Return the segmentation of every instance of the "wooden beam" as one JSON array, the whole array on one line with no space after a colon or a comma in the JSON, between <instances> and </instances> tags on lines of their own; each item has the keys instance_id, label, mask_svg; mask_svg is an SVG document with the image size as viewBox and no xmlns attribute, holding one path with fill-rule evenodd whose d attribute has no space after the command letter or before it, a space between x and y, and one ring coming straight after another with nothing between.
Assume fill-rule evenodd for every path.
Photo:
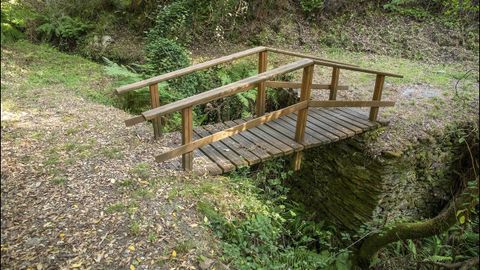
<instances>
[{"instance_id":1,"label":"wooden beam","mask_svg":"<svg viewBox=\"0 0 480 270\"><path fill-rule=\"evenodd\" d=\"M310 98L312 81L313 81L313 75L314 65L311 65L304 68L303 71L302 82L302 86L300 96L300 102L309 102ZM295 141L301 144L304 142L304 137L307 119L308 107L298 111L297 118L295 137ZM296 171L300 169L303 152L295 152L292 163L293 170Z\"/></svg>"},{"instance_id":2,"label":"wooden beam","mask_svg":"<svg viewBox=\"0 0 480 270\"><path fill-rule=\"evenodd\" d=\"M267 51L269 51L282 54L287 55L298 57L307 58L309 59L322 61L329 62L335 64L340 64L355 67L359 67L356 65L350 64L336 61L320 58L316 56L306 54L298 53L286 50L273 48L267 47Z\"/></svg>"},{"instance_id":3,"label":"wooden beam","mask_svg":"<svg viewBox=\"0 0 480 270\"><path fill-rule=\"evenodd\" d=\"M330 89L329 99L332 100L336 100L338 85L339 79L340 69L336 67L333 67L332 72L332 76L331 80Z\"/></svg>"},{"instance_id":4,"label":"wooden beam","mask_svg":"<svg viewBox=\"0 0 480 270\"><path fill-rule=\"evenodd\" d=\"M137 116L135 116L131 118L124 121L124 122L127 128L128 127L144 122L145 121L146 121L144 117L141 115Z\"/></svg>"},{"instance_id":5,"label":"wooden beam","mask_svg":"<svg viewBox=\"0 0 480 270\"><path fill-rule=\"evenodd\" d=\"M264 115L265 111L266 101L266 97L265 82L263 81L258 84L257 90L256 105L256 116L260 116ZM258 71L259 74L265 72L267 69L267 51L264 51L259 53Z\"/></svg>"},{"instance_id":6,"label":"wooden beam","mask_svg":"<svg viewBox=\"0 0 480 270\"><path fill-rule=\"evenodd\" d=\"M241 132L248 129L255 127L264 123L270 121L277 119L283 116L299 110L304 109L308 107L308 101L303 101L283 109L272 112L246 122L224 130L213 134L183 145L165 153L159 155L155 158L157 162L161 162L192 151L203 146L222 139L232 136Z\"/></svg>"},{"instance_id":7,"label":"wooden beam","mask_svg":"<svg viewBox=\"0 0 480 270\"><path fill-rule=\"evenodd\" d=\"M377 75L376 78L376 80L374 88L374 92L372 100L377 101L381 100L381 97L384 83L385 77L384 75ZM379 108L377 105L376 107L372 107L370 110L369 120L372 121L376 121L378 114Z\"/></svg>"},{"instance_id":8,"label":"wooden beam","mask_svg":"<svg viewBox=\"0 0 480 270\"><path fill-rule=\"evenodd\" d=\"M317 101L313 100L309 102L309 107L387 107L394 106L396 102L390 101L341 101L337 100L333 101Z\"/></svg>"},{"instance_id":9,"label":"wooden beam","mask_svg":"<svg viewBox=\"0 0 480 270\"><path fill-rule=\"evenodd\" d=\"M301 83L299 82L276 81L266 81L265 83L266 87L277 88L285 88L300 89L301 87ZM329 90L331 89L331 85L329 84L312 84L312 89L318 89ZM347 90L350 88L347 86L339 86L341 85L337 86L337 90Z\"/></svg>"},{"instance_id":10,"label":"wooden beam","mask_svg":"<svg viewBox=\"0 0 480 270\"><path fill-rule=\"evenodd\" d=\"M339 64L335 64L330 62L322 61L315 60L315 64L318 65L326 66L331 67L335 67L348 70L356 71L373 74L387 76L400 78L404 77L401 75L390 73L384 72L368 69L357 67L346 65Z\"/></svg>"},{"instance_id":11,"label":"wooden beam","mask_svg":"<svg viewBox=\"0 0 480 270\"><path fill-rule=\"evenodd\" d=\"M152 109L156 108L160 106L159 92L158 88L158 84L153 84L149 86L149 87L151 106ZM161 125L161 118L159 117L155 117L157 118L152 119L153 128L154 132L154 139L158 139L160 138L162 134Z\"/></svg>"},{"instance_id":12,"label":"wooden beam","mask_svg":"<svg viewBox=\"0 0 480 270\"><path fill-rule=\"evenodd\" d=\"M120 87L116 89L116 94L121 94L144 87L164 81L179 77L185 75L217 65L224 63L233 61L237 59L261 52L267 49L264 47L257 47L250 49L239 52L229 55L218 58L205 62L194 65L178 70L137 82Z\"/></svg>"},{"instance_id":13,"label":"wooden beam","mask_svg":"<svg viewBox=\"0 0 480 270\"><path fill-rule=\"evenodd\" d=\"M184 108L206 103L210 101L229 96L237 93L242 92L257 86L259 82L266 81L276 76L287 73L312 64L314 62L309 59L303 59L298 61L279 67L257 75L214 89L165 105L142 113L145 119L147 120L183 109Z\"/></svg>"},{"instance_id":14,"label":"wooden beam","mask_svg":"<svg viewBox=\"0 0 480 270\"><path fill-rule=\"evenodd\" d=\"M187 107L182 110L182 144L184 145L189 143L192 141L193 133L193 124L192 111L192 107ZM187 171L192 171L193 169L193 151L185 153L182 156L182 165L184 170Z\"/></svg>"}]
</instances>

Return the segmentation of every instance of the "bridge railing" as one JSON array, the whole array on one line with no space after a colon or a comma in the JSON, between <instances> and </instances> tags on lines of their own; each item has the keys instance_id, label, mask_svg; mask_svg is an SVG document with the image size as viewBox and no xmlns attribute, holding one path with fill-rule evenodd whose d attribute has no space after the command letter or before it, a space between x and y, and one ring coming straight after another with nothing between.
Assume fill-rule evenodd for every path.
<instances>
[{"instance_id":1,"label":"bridge railing","mask_svg":"<svg viewBox=\"0 0 480 270\"><path fill-rule=\"evenodd\" d=\"M193 151L205 145L234 135L248 129L279 118L285 115L298 111L296 124L295 139L298 143L303 143L308 107L371 107L369 119L374 122L378 117L378 107L393 106L394 102L381 100L383 85L386 76L402 78L401 75L361 68L357 66L288 51L264 47L254 48L212 60L118 88L115 92L119 94L148 86L150 91L152 109L125 121L126 126L131 126L149 120L153 122L155 139L161 135L160 117L180 110L182 117L182 145L170 151L156 156L156 161L161 162L182 155L182 163L184 170L190 171L193 167ZM175 78L216 65L228 62L258 53L259 57L257 75L180 100L161 106L158 95L158 83L167 80ZM193 141L193 128L192 107L252 89L257 87L256 108L256 118L239 125L218 132L203 138ZM340 70L342 69L374 74L376 78L373 96L371 101L342 101L336 100L337 90L347 90L347 86L338 85ZM300 97L297 103L285 108L265 114L265 90L266 86L273 87L301 88ZM293 56L305 58L267 71L267 55L268 51ZM331 67L332 71L331 81L330 85L313 84L313 73L315 65ZM290 82L270 81L274 77L303 68L302 80L300 83ZM310 100L311 89L324 89L330 91L329 100ZM296 152L293 161L293 166L295 170L300 168L301 152Z\"/></svg>"}]
</instances>

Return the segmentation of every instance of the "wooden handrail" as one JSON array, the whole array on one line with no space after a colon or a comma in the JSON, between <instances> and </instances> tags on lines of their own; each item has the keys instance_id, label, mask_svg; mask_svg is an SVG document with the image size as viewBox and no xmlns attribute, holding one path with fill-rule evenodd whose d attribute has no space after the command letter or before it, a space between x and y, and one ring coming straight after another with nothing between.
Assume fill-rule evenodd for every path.
<instances>
[{"instance_id":1,"label":"wooden handrail","mask_svg":"<svg viewBox=\"0 0 480 270\"><path fill-rule=\"evenodd\" d=\"M267 87L276 88L285 88L300 89L302 83L298 82L278 81L266 81L265 84ZM312 84L312 89L319 89L328 90L332 87L331 86L330 84ZM344 85L340 86L341 85L337 86L337 90L348 90L349 88L350 87Z\"/></svg>"},{"instance_id":2,"label":"wooden handrail","mask_svg":"<svg viewBox=\"0 0 480 270\"><path fill-rule=\"evenodd\" d=\"M255 127L264 123L275 120L285 115L304 109L308 107L308 101L303 101L285 108L269 113L246 122L221 131L215 133L211 135L201 138L178 147L170 151L161 154L155 157L157 162L161 162L192 151L203 146L222 139L232 136L241 132L248 129Z\"/></svg>"},{"instance_id":3,"label":"wooden handrail","mask_svg":"<svg viewBox=\"0 0 480 270\"><path fill-rule=\"evenodd\" d=\"M385 107L394 106L396 102L390 101L360 101L328 100L311 100L309 103L309 107Z\"/></svg>"},{"instance_id":4,"label":"wooden handrail","mask_svg":"<svg viewBox=\"0 0 480 270\"><path fill-rule=\"evenodd\" d=\"M314 60L329 62L333 64L338 64L355 67L358 67L358 65L355 65L331 60L325 59L311 55L299 53L294 52L286 50L267 47L266 50L268 51L277 53L287 55L304 58L308 58Z\"/></svg>"},{"instance_id":5,"label":"wooden handrail","mask_svg":"<svg viewBox=\"0 0 480 270\"><path fill-rule=\"evenodd\" d=\"M242 80L223 86L177 101L158 107L142 113L143 117L147 120L170 113L178 111L184 108L206 103L210 101L225 97L256 87L258 83L266 81L276 76L290 72L313 64L313 60L307 59L303 59L292 63L288 64Z\"/></svg>"},{"instance_id":6,"label":"wooden handrail","mask_svg":"<svg viewBox=\"0 0 480 270\"><path fill-rule=\"evenodd\" d=\"M224 63L233 61L237 59L261 52L265 51L267 49L261 46L257 47L232 54L194 65L161 75L137 82L120 87L116 89L116 94L121 94L147 86L175 78L185 75L217 65Z\"/></svg>"},{"instance_id":7,"label":"wooden handrail","mask_svg":"<svg viewBox=\"0 0 480 270\"><path fill-rule=\"evenodd\" d=\"M403 78L403 76L401 75L385 72L378 71L374 70L357 67L351 66L349 65L337 64L325 61L315 60L314 59L315 65L327 66L330 67L343 69L348 70L356 71L360 72L373 74L387 76L399 78Z\"/></svg>"}]
</instances>

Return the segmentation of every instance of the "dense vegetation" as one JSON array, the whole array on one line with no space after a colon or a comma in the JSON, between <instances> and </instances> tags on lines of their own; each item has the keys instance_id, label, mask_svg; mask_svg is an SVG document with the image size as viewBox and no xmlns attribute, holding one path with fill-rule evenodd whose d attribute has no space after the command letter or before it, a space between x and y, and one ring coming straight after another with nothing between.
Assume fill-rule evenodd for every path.
<instances>
[{"instance_id":1,"label":"dense vegetation","mask_svg":"<svg viewBox=\"0 0 480 270\"><path fill-rule=\"evenodd\" d=\"M219 1L157 0L15 1L1 1L1 43L7 47L14 43L23 54L35 49L39 56L27 55L27 58L51 58L56 60L41 66L33 66L25 84L39 88L53 84L63 84L75 88L79 95L103 104L112 105L132 113L139 113L149 108L147 88L118 97L111 94L111 88L188 66L193 62L191 50L207 54L220 48L268 45L330 50L332 57L343 57L349 60L358 58L355 53L373 53L382 56L381 60L388 65L402 61L385 55L429 63L432 70L424 78L427 82L447 88L452 77L460 81L468 76L456 70L457 66L445 64L459 61L478 62L479 37L478 33L479 1L438 0L430 1L395 0L355 1L299 0L264 1L226 0ZM291 199L292 175L282 159L251 170L243 170L228 176L228 182L223 188L232 189L244 204L240 213L229 217L231 209L218 202L200 198L196 208L219 242L220 258L235 269L350 269L355 265L382 267L388 269L416 265L417 269L429 269L433 266L451 267L456 263L478 258L479 218L477 201L474 197L467 207L454 212L457 219L443 230L430 235L386 240L382 238L384 232L366 225L355 231L341 229L328 220L319 220L300 203ZM256 74L257 68L254 59L245 59L234 64L216 67L159 85L161 103L169 103ZM469 126L467 131L459 126L451 129L448 144L461 145L464 155L456 168L457 191L462 195L463 187L478 183L478 126ZM224 100L217 101L195 108L195 124L209 123L252 116L256 92L252 90ZM80 70L59 70L59 66L66 65L67 56L57 57L57 50L90 59L104 66L83 63ZM94 90L84 85L87 69L99 76L103 72L109 79L109 89ZM268 93L269 110L291 103L291 92L278 90ZM373 253L358 259L365 240L373 234L372 241L383 241ZM180 123L180 116L175 114L163 119L166 130L176 130ZM473 97L460 94L456 100L459 106ZM55 48L34 47L24 40L35 43L46 43ZM418 72L406 59L405 71ZM413 84L419 76L407 75L405 80ZM477 79L468 79L469 84L479 83ZM338 47L350 52L339 54Z\"/></svg>"}]
</instances>

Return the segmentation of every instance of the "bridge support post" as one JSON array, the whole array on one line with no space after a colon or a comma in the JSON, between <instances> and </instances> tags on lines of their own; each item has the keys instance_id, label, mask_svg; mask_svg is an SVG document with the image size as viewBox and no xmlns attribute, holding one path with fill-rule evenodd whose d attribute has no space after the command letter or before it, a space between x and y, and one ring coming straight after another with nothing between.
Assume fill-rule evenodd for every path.
<instances>
[{"instance_id":1,"label":"bridge support post","mask_svg":"<svg viewBox=\"0 0 480 270\"><path fill-rule=\"evenodd\" d=\"M266 91L265 82L260 82L258 85L256 101L256 116L258 117L263 116L265 112L266 100ZM259 53L258 73L262 73L266 71L267 69L267 51L263 51Z\"/></svg>"},{"instance_id":2,"label":"bridge support post","mask_svg":"<svg viewBox=\"0 0 480 270\"><path fill-rule=\"evenodd\" d=\"M329 101L330 100L336 100L338 86L340 69L337 67L333 67L332 74L330 89Z\"/></svg>"},{"instance_id":3,"label":"bridge support post","mask_svg":"<svg viewBox=\"0 0 480 270\"><path fill-rule=\"evenodd\" d=\"M382 92L384 83L385 75L378 74L376 77L375 86L374 88L373 101L380 101L381 99ZM371 107L370 111L369 120L372 121L376 121L377 119L379 108L380 107Z\"/></svg>"},{"instance_id":4,"label":"bridge support post","mask_svg":"<svg viewBox=\"0 0 480 270\"><path fill-rule=\"evenodd\" d=\"M182 144L184 145L191 142L192 141L193 133L193 126L192 107L187 107L182 110ZM192 171L193 167L193 152L189 152L182 155L182 165L184 170L187 171Z\"/></svg>"},{"instance_id":5,"label":"bridge support post","mask_svg":"<svg viewBox=\"0 0 480 270\"><path fill-rule=\"evenodd\" d=\"M160 106L160 101L159 97L158 84L151 84L153 85L149 85L150 97L151 105L152 109L156 108ZM154 139L158 139L162 136L161 123L161 119L162 118L158 117L152 120L153 127L154 133Z\"/></svg>"},{"instance_id":6,"label":"bridge support post","mask_svg":"<svg viewBox=\"0 0 480 270\"><path fill-rule=\"evenodd\" d=\"M305 101L309 101L310 99L311 90L313 78L314 65L310 65L303 69L302 81L300 97L300 102ZM298 112L296 126L295 141L299 143L303 143L306 124L308 113L308 107L303 109ZM301 161L303 156L303 152L298 152L294 153L292 163L292 169L295 171L299 170L301 166Z\"/></svg>"}]
</instances>

